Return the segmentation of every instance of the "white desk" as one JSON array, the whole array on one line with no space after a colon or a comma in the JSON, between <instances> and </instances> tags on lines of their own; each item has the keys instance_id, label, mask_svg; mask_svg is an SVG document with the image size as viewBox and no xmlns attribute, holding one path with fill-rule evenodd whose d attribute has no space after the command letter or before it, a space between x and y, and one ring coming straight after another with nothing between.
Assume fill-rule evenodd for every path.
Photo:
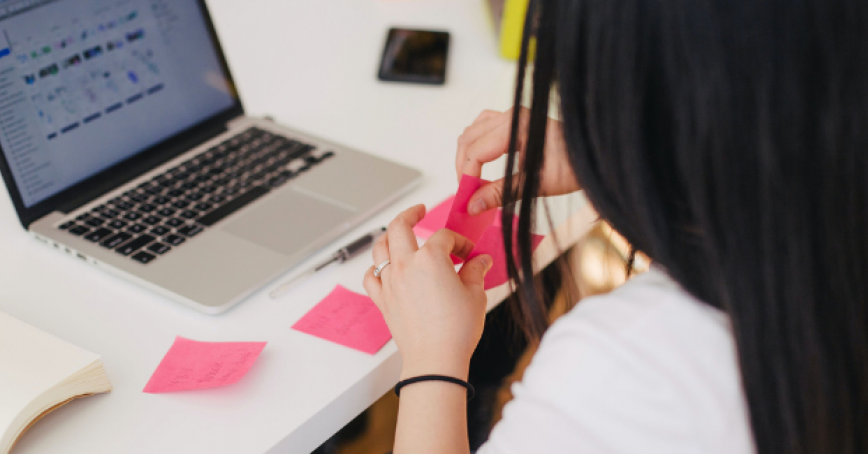
<instances>
[{"instance_id":1,"label":"white desk","mask_svg":"<svg viewBox=\"0 0 868 454\"><path fill-rule=\"evenodd\" d=\"M392 387L399 376L400 358L392 341L374 357L291 330L290 326L339 283L360 292L363 272L371 264L367 256L317 276L275 302L266 296L275 283L220 317L203 315L162 298L45 247L25 234L7 197L0 197L0 310L102 356L115 391L68 404L33 427L16 448L14 454L47 453L298 453L311 451ZM483 0L243 0L210 0L211 10L248 112L254 115L272 115L280 122L422 169L426 178L421 187L338 242L344 242L393 218L399 211L414 203L435 204L455 190L453 163L456 137L484 107L508 107L515 66L498 58L492 28ZM261 357L243 381L230 387L183 393L151 395L140 392L176 335L204 341L269 341ZM445 29L453 33L447 86L439 87L379 83L375 74L386 31L392 25ZM561 236L566 242L592 220L587 210L572 218L576 227ZM562 208L573 212L583 205L574 199ZM504 294L491 296L492 304ZM317 259L333 251L322 251Z\"/></svg>"}]
</instances>

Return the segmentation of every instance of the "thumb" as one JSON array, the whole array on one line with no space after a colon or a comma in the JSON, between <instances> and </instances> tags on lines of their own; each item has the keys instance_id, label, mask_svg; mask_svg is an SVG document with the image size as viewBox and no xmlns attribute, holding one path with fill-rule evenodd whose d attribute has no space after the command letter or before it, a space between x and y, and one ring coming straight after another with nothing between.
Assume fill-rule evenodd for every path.
<instances>
[{"instance_id":1,"label":"thumb","mask_svg":"<svg viewBox=\"0 0 868 454\"><path fill-rule=\"evenodd\" d=\"M475 286L484 287L484 276L491 268L493 264L493 260L491 256L486 254L482 254L469 260L463 265L458 274L462 282L469 287Z\"/></svg>"},{"instance_id":2,"label":"thumb","mask_svg":"<svg viewBox=\"0 0 868 454\"><path fill-rule=\"evenodd\" d=\"M474 216L495 208L502 207L504 179L501 179L494 182L489 183L476 191L468 203L467 208L468 214Z\"/></svg>"}]
</instances>

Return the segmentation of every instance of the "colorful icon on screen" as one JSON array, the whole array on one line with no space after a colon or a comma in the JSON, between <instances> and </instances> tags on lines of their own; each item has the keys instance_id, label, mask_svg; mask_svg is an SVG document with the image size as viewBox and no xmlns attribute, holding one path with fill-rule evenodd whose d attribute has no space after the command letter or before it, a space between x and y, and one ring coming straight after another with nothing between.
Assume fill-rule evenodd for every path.
<instances>
[{"instance_id":1,"label":"colorful icon on screen","mask_svg":"<svg viewBox=\"0 0 868 454\"><path fill-rule=\"evenodd\" d=\"M82 61L81 56L78 54L75 55L67 59L63 62L63 65L64 69L75 66L78 66Z\"/></svg>"},{"instance_id":2,"label":"colorful icon on screen","mask_svg":"<svg viewBox=\"0 0 868 454\"><path fill-rule=\"evenodd\" d=\"M133 32L128 33L126 34L126 38L128 42L133 42L142 39L144 35L144 29L140 29Z\"/></svg>"},{"instance_id":3,"label":"colorful icon on screen","mask_svg":"<svg viewBox=\"0 0 868 454\"><path fill-rule=\"evenodd\" d=\"M53 64L44 68L40 69L39 73L39 77L41 78L45 78L51 76L57 75L59 71L58 65L57 64Z\"/></svg>"},{"instance_id":4,"label":"colorful icon on screen","mask_svg":"<svg viewBox=\"0 0 868 454\"><path fill-rule=\"evenodd\" d=\"M97 46L87 50L83 53L86 60L90 60L91 59L100 56L102 53L102 48L101 46Z\"/></svg>"}]
</instances>

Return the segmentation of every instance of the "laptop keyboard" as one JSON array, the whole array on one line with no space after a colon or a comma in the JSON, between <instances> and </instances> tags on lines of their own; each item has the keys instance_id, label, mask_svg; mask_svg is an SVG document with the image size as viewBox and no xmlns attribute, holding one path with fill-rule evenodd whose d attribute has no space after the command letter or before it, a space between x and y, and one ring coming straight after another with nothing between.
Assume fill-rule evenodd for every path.
<instances>
[{"instance_id":1,"label":"laptop keyboard","mask_svg":"<svg viewBox=\"0 0 868 454\"><path fill-rule=\"evenodd\" d=\"M65 221L58 228L114 251L140 263L147 264L168 253L226 217L326 159L335 155L330 151L315 156L313 146L256 128L250 128L129 191L86 213Z\"/></svg>"}]
</instances>

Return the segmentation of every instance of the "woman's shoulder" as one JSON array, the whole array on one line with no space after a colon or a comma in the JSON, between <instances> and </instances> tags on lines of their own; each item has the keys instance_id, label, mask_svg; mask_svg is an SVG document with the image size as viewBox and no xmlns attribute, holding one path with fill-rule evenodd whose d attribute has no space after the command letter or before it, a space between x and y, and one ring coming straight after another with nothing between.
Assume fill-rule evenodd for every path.
<instances>
[{"instance_id":1,"label":"woman's shoulder","mask_svg":"<svg viewBox=\"0 0 868 454\"><path fill-rule=\"evenodd\" d=\"M654 266L647 272L633 278L620 287L609 293L584 299L574 308L555 322L542 343L556 343L561 336L576 336L625 345L637 341L648 347L650 342L661 347L670 344L687 347L692 345L704 350L713 349L730 352L734 349L734 343L728 317L722 312L698 300L684 290L661 268ZM688 339L692 341L686 345L682 342Z\"/></svg>"},{"instance_id":2,"label":"woman's shoulder","mask_svg":"<svg viewBox=\"0 0 868 454\"><path fill-rule=\"evenodd\" d=\"M741 393L734 341L728 318L725 314L701 302L686 292L661 269L654 266L650 271L635 277L609 294L587 298L553 324L542 341L531 368L561 367L576 380L601 380L585 386L612 386L609 375L631 371L631 377L642 377L642 386L637 380L635 392L647 392L655 385L683 395L693 389L697 392L709 392L716 388L733 388L726 391ZM714 383L714 377L726 378L726 383ZM528 370L527 379L535 379L533 370ZM593 372L588 371L588 366L593 366Z\"/></svg>"},{"instance_id":3,"label":"woman's shoulder","mask_svg":"<svg viewBox=\"0 0 868 454\"><path fill-rule=\"evenodd\" d=\"M726 315L691 297L661 269L654 268L649 272L635 277L611 293L586 299L558 320L547 332L521 382L513 386L514 408L504 408L504 421L524 407L547 408L571 423L571 436L577 444L597 443L599 452L699 452L744 452L752 452L743 394L741 389L734 342Z\"/></svg>"}]
</instances>

